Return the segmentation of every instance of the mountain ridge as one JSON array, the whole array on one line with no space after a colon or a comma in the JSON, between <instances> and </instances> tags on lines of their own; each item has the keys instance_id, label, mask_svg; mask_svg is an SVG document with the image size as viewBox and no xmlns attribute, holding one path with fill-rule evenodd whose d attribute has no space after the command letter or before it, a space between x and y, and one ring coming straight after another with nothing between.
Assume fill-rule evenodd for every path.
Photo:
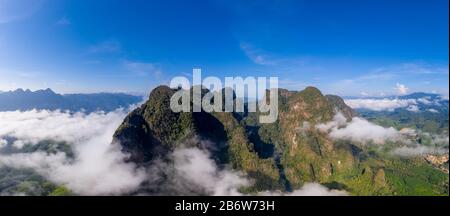
<instances>
[{"instance_id":1,"label":"mountain ridge","mask_svg":"<svg viewBox=\"0 0 450 216\"><path fill-rule=\"evenodd\" d=\"M169 109L170 97L177 91L166 86L159 86L152 91L147 102L129 114L114 135L114 143L120 143L122 151L129 155L128 161L144 166L154 159L162 157L169 152L178 147L188 145L200 148L205 148L198 139L212 140L213 146L206 146L207 150L211 151L214 158L219 164L228 164L234 169L242 171L255 180L255 185L247 190L251 191L274 190L291 190L293 185L297 188L306 182L318 179L322 172L331 173L329 160L333 160L340 157L347 158L352 156L349 150L338 150L333 154L333 144L322 134L310 131L311 137L307 141L300 143L300 151L312 156L308 160L320 161L321 157L330 158L323 162L312 162L306 163L307 169L306 173L302 171L304 167L291 167L286 160L290 160L298 154L289 156L297 147L292 150L279 143L276 139L288 143L294 135L282 132L277 132L272 127L281 128L286 131L293 132L297 131L294 119L301 118L312 123L322 123L332 120L335 114L342 111L349 120L356 115L338 96L324 96L317 88L309 87L302 91L296 92L280 89L279 93L280 105L280 117L276 123L264 125L249 123L254 120L259 113L246 113L247 117L242 118L238 113L215 112L209 113L204 112L196 113L191 112L174 113ZM268 139L263 136L252 136L252 126L255 133L259 133L263 130L272 131L264 134L276 133ZM342 159L342 164L349 160L353 162L353 159ZM335 166L336 172L340 172L339 164ZM272 153L266 152L269 148L273 148ZM301 180L294 176L302 176ZM198 140L192 142L193 137Z\"/></svg>"},{"instance_id":2,"label":"mountain ridge","mask_svg":"<svg viewBox=\"0 0 450 216\"><path fill-rule=\"evenodd\" d=\"M342 96L343 99L397 99L395 98L402 99L417 99L425 97L439 98L444 99L445 95L436 93L426 92L413 92L403 95L396 95L376 96Z\"/></svg>"},{"instance_id":3,"label":"mountain ridge","mask_svg":"<svg viewBox=\"0 0 450 216\"><path fill-rule=\"evenodd\" d=\"M138 96L135 96L122 93L104 93L82 94L59 94L50 89L32 91L28 89L24 90L20 88L14 91L2 92L0 94L0 111L11 111L20 110L22 111L34 109L63 110L68 110L74 112L82 111L87 112L103 111L108 112L122 107L126 107L141 102L142 98Z\"/></svg>"}]
</instances>

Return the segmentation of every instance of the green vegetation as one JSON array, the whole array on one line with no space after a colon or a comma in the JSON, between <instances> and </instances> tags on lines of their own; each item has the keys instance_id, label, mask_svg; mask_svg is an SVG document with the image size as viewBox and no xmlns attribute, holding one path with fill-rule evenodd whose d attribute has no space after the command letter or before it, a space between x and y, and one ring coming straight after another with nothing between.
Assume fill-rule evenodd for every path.
<instances>
[{"instance_id":1,"label":"green vegetation","mask_svg":"<svg viewBox=\"0 0 450 216\"><path fill-rule=\"evenodd\" d=\"M317 182L329 188L348 191L352 195L449 195L449 177L443 170L448 169L448 162L438 167L428 163L423 157L403 158L391 154L392 150L405 144L390 142L383 145L365 144L332 140L326 132L318 130L316 126L331 121L338 111L349 121L358 114L347 106L340 97L329 95L325 96L317 89L311 86L300 92L294 92L279 89L279 117L276 122L269 124L259 124L258 119L261 113L199 112L174 113L170 108L170 98L176 91L165 86L161 86L153 90L148 101L128 115L114 134L114 142L121 145L123 151L129 153L126 160L145 167L152 163L152 159L171 160L166 155L178 147L196 147L208 149L219 167L228 167L244 173L254 181L251 186L239 189L244 193L255 193L259 191L273 190L290 191L300 188L307 182ZM0 190L2 194L15 195L70 196L74 193L64 186L52 183L32 170L11 168L2 166L0 170ZM434 133L448 134L448 118L442 118L414 115L401 112L394 115L363 113L361 115L376 123L401 129L405 127L418 128L422 131L410 138L426 146L432 147L436 146ZM74 153L68 143L46 140L34 145L27 144L19 150L10 145L1 149L1 153L8 154L43 152L50 154L64 153L70 158L74 158ZM205 146L201 143L206 140L214 146Z\"/></svg>"},{"instance_id":2,"label":"green vegetation","mask_svg":"<svg viewBox=\"0 0 450 216\"><path fill-rule=\"evenodd\" d=\"M187 145L201 147L200 140L192 141L199 138L210 140L217 144L211 151L217 162L222 165L230 165L233 169L242 171L255 180L254 185L248 188L241 188L242 192L250 193L266 190L277 190L290 191L301 187L308 182L318 182L330 188L344 190L354 195L448 195L448 175L437 169L420 158L406 159L393 157L389 153L393 148L398 147L398 143L388 143L382 149L378 146L331 140L326 132L322 132L316 129L316 125L331 121L337 112L341 112L349 121L357 114L345 104L341 98L331 95L325 96L317 89L311 86L300 92L293 92L282 89L279 90L279 119L273 124L258 124L259 113L205 113L173 113L169 107L171 97L175 90L162 86L153 90L148 101L130 114L116 132L113 138L120 141L123 149L131 154L130 160L144 166L156 156L161 157L175 148ZM393 126L400 129L414 122L416 127L428 131L446 132L445 123L436 125L430 120L419 118L409 118L401 117L395 118L376 117L369 119L383 125ZM425 145L431 142L423 135L420 141Z\"/></svg>"},{"instance_id":3,"label":"green vegetation","mask_svg":"<svg viewBox=\"0 0 450 216\"><path fill-rule=\"evenodd\" d=\"M439 113L425 112L411 112L407 110L402 109L398 109L392 112L386 111L381 112L362 110L360 111L360 115L370 121L383 126L388 127L393 127L397 129L408 128L417 129L421 130L425 132L436 134L449 134L449 121L448 108L446 112L443 111Z\"/></svg>"},{"instance_id":4,"label":"green vegetation","mask_svg":"<svg viewBox=\"0 0 450 216\"><path fill-rule=\"evenodd\" d=\"M331 188L349 191L353 195L448 195L448 175L430 165L422 157L408 158L393 157L390 153L392 149L399 147L399 143L388 143L382 147L375 145L362 146L357 143L330 140L327 135L319 132L313 127L317 124L330 121L338 109L348 120L357 114L352 110L337 96L322 96L318 90L310 87L301 92L288 92L284 90L280 91L280 111L279 120L272 124L259 125L256 118L259 114L249 113L243 121L252 142L273 146L273 152L278 152L281 158L279 166L286 179L284 186L288 189L300 188L305 182L318 182ZM420 128L428 132L448 133L448 118L425 120L423 116L413 118L409 115L401 118L376 118L370 120L385 126L392 126L400 129L407 127ZM429 133L420 133L417 138L420 143L424 145L433 146L432 139ZM412 122L419 123L412 126ZM265 155L264 151L259 155Z\"/></svg>"},{"instance_id":5,"label":"green vegetation","mask_svg":"<svg viewBox=\"0 0 450 216\"><path fill-rule=\"evenodd\" d=\"M63 186L54 184L32 170L28 169L19 169L7 167L0 167L0 195L17 195L40 196L65 196L72 195L71 191Z\"/></svg>"},{"instance_id":6,"label":"green vegetation","mask_svg":"<svg viewBox=\"0 0 450 216\"><path fill-rule=\"evenodd\" d=\"M63 186L59 186L55 188L49 195L50 196L72 196L73 194L69 189Z\"/></svg>"}]
</instances>

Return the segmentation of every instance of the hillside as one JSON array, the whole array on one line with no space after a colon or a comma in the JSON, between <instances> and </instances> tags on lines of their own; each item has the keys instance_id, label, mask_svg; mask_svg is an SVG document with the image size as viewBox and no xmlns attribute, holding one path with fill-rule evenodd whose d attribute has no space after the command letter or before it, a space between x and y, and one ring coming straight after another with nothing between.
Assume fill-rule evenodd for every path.
<instances>
[{"instance_id":1,"label":"hillside","mask_svg":"<svg viewBox=\"0 0 450 216\"><path fill-rule=\"evenodd\" d=\"M147 102L129 114L114 135L115 143L120 143L122 150L130 155L127 161L136 163L144 167L152 166L152 161L166 158L168 154L176 149L188 146L193 146L209 151L216 162L222 166L231 166L233 170L242 171L256 182L250 187L240 189L249 193L268 190L292 191L309 182L318 182L332 189L346 190L355 195L398 194L410 194L412 189L404 189L406 178L411 178L428 193L444 193L439 185L449 181L444 174L430 166L422 159L394 158L370 147L350 141L342 141L331 139L326 132L317 129L319 125L332 121L338 113L342 114L348 123L358 114L344 103L341 97L330 95L323 95L317 88L309 87L299 92L292 92L279 88L279 119L273 124L260 124L256 121L260 113L191 113L174 113L169 109L170 98L176 91L164 86L160 86L152 91ZM419 173L398 173L398 170L418 169ZM428 179L423 179L424 171L429 173Z\"/></svg>"}]
</instances>

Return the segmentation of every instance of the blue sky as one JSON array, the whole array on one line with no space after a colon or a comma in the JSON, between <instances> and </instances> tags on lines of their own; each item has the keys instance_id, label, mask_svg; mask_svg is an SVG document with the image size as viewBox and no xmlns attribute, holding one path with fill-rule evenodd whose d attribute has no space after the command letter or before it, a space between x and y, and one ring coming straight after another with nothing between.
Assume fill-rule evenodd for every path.
<instances>
[{"instance_id":1,"label":"blue sky","mask_svg":"<svg viewBox=\"0 0 450 216\"><path fill-rule=\"evenodd\" d=\"M398 94L401 90L435 92L448 95L449 23L448 0L418 1L388 0L346 1L264 1L234 1L218 0L178 1L172 0L164 1L72 0L0 0L0 91L22 88L36 89L49 87L58 92L134 92L145 93L159 84L167 84L172 77L191 73L193 68L201 68L204 75L225 76L278 76L282 87L298 91L308 85L316 86L326 93L350 96L370 95L374 96Z\"/></svg>"}]
</instances>

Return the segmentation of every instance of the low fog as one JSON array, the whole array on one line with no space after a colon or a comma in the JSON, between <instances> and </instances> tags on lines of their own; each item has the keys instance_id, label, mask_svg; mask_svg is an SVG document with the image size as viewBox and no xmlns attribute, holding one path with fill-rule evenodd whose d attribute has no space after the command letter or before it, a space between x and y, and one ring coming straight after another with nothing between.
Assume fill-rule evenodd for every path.
<instances>
[{"instance_id":1,"label":"low fog","mask_svg":"<svg viewBox=\"0 0 450 216\"><path fill-rule=\"evenodd\" d=\"M18 139L11 144L17 148L22 148L26 144L32 145L44 140L64 141L70 144L76 158L69 158L65 153L49 154L42 152L22 153L6 155L0 155L0 166L8 166L16 168L30 168L55 183L64 185L77 194L93 195L114 194L119 194L132 191L145 179L145 173L137 168L132 164L127 164L122 162L125 156L117 149L117 145L111 145L113 133L126 115L126 110L119 110L108 113L94 113L88 114L78 113L72 114L59 111L39 111L34 110L23 112L0 112L0 138L12 137Z\"/></svg>"},{"instance_id":2,"label":"low fog","mask_svg":"<svg viewBox=\"0 0 450 216\"><path fill-rule=\"evenodd\" d=\"M212 158L208 151L197 148L180 147L170 154L167 158L153 161L153 165L145 168L137 167L133 164L123 162L126 157L120 150L118 145L111 144L113 134L124 118L129 110L121 109L108 113L101 112L88 114L80 113L70 113L59 111L39 111L35 110L23 112L0 112L0 148L10 147L20 149L28 145L35 145L41 141L50 140L68 143L74 152L74 156L70 157L63 152L51 153L39 151L27 153L0 153L0 166L5 166L21 169L32 169L52 182L65 186L76 194L85 195L154 195L174 195L178 194L187 195L197 194L210 195L230 195L235 196L244 195L238 189L252 185L252 180L243 174L225 167L219 167ZM338 113L331 122L315 126L318 130L328 133L331 138L336 139L350 140L357 143L382 145L390 141L403 143L405 145L392 151L391 153L402 156L413 156L431 153L443 153L448 152L448 148L421 146L408 138L417 131L411 129L399 131L393 128L387 128L376 125L362 118L356 117L348 122L342 114ZM331 190L317 183L307 183L301 189L288 193L277 191L264 191L256 195L292 195L296 196L307 195L328 195L335 196L348 194L344 191ZM448 138L436 135L430 135L435 143L448 146Z\"/></svg>"},{"instance_id":3,"label":"low fog","mask_svg":"<svg viewBox=\"0 0 450 216\"><path fill-rule=\"evenodd\" d=\"M359 143L363 143L363 144L371 142L377 144L384 144L387 140L396 141L405 141L402 136L400 132L395 129L391 127L387 128L374 124L370 122L365 119L358 117L354 117L349 123L342 113L338 113L334 116L333 121L326 123L317 125L316 128L324 132L328 132L330 137L335 139L339 139L350 140Z\"/></svg>"},{"instance_id":4,"label":"low fog","mask_svg":"<svg viewBox=\"0 0 450 216\"><path fill-rule=\"evenodd\" d=\"M447 101L448 103L448 98L441 97L433 100L427 97L423 97L425 98L413 99L386 98L370 99L346 99L345 102L347 105L354 109L365 109L375 111L393 111L399 108L406 108L407 110L413 112L424 111L426 110L419 110L419 107L417 105L421 104L431 106L429 105L440 106L443 101Z\"/></svg>"},{"instance_id":5,"label":"low fog","mask_svg":"<svg viewBox=\"0 0 450 216\"><path fill-rule=\"evenodd\" d=\"M404 108L408 107L412 105L416 105L417 101L414 99L389 99L386 98L382 99L346 99L345 102L347 105L354 109L367 109L375 111L392 111L398 108Z\"/></svg>"},{"instance_id":6,"label":"low fog","mask_svg":"<svg viewBox=\"0 0 450 216\"><path fill-rule=\"evenodd\" d=\"M20 149L30 145L35 145L41 141L51 140L68 143L74 152L73 158L68 156L64 152L50 153L39 151L27 153L0 153L0 166L6 166L19 169L31 169L56 184L64 185L76 194L83 195L152 195L151 191L159 191L158 195L173 195L177 194L188 195L194 194L213 195L230 195L234 196L245 195L239 192L241 187L251 186L252 180L248 178L242 173L234 171L226 167L218 167L207 151L196 148L180 148L171 153L166 160L155 160L152 166L145 168L140 168L131 163L123 162L126 157L120 150L118 145L111 144L113 133L125 117L129 110L120 109L114 112L106 113L101 112L88 114L57 111L36 110L21 112L0 112L0 148L10 147ZM302 188L291 193L284 193L276 191L270 191L262 192L257 195L330 195L334 196L348 194L343 191L330 190L325 187L315 183L308 183Z\"/></svg>"},{"instance_id":7,"label":"low fog","mask_svg":"<svg viewBox=\"0 0 450 216\"><path fill-rule=\"evenodd\" d=\"M383 145L394 142L403 146L396 148L391 151L392 154L407 157L418 156L428 154L441 154L448 153L449 137L444 135L432 134L423 132L409 128L402 129L400 131L392 127L384 127L375 124L363 118L355 117L350 121L347 120L342 113L337 113L334 117L332 121L322 124L316 125L317 129L328 134L330 138L337 140L346 140L363 145L373 144L382 146ZM428 137L431 141L431 146L426 146L416 142L417 134L419 134L423 137Z\"/></svg>"}]
</instances>

